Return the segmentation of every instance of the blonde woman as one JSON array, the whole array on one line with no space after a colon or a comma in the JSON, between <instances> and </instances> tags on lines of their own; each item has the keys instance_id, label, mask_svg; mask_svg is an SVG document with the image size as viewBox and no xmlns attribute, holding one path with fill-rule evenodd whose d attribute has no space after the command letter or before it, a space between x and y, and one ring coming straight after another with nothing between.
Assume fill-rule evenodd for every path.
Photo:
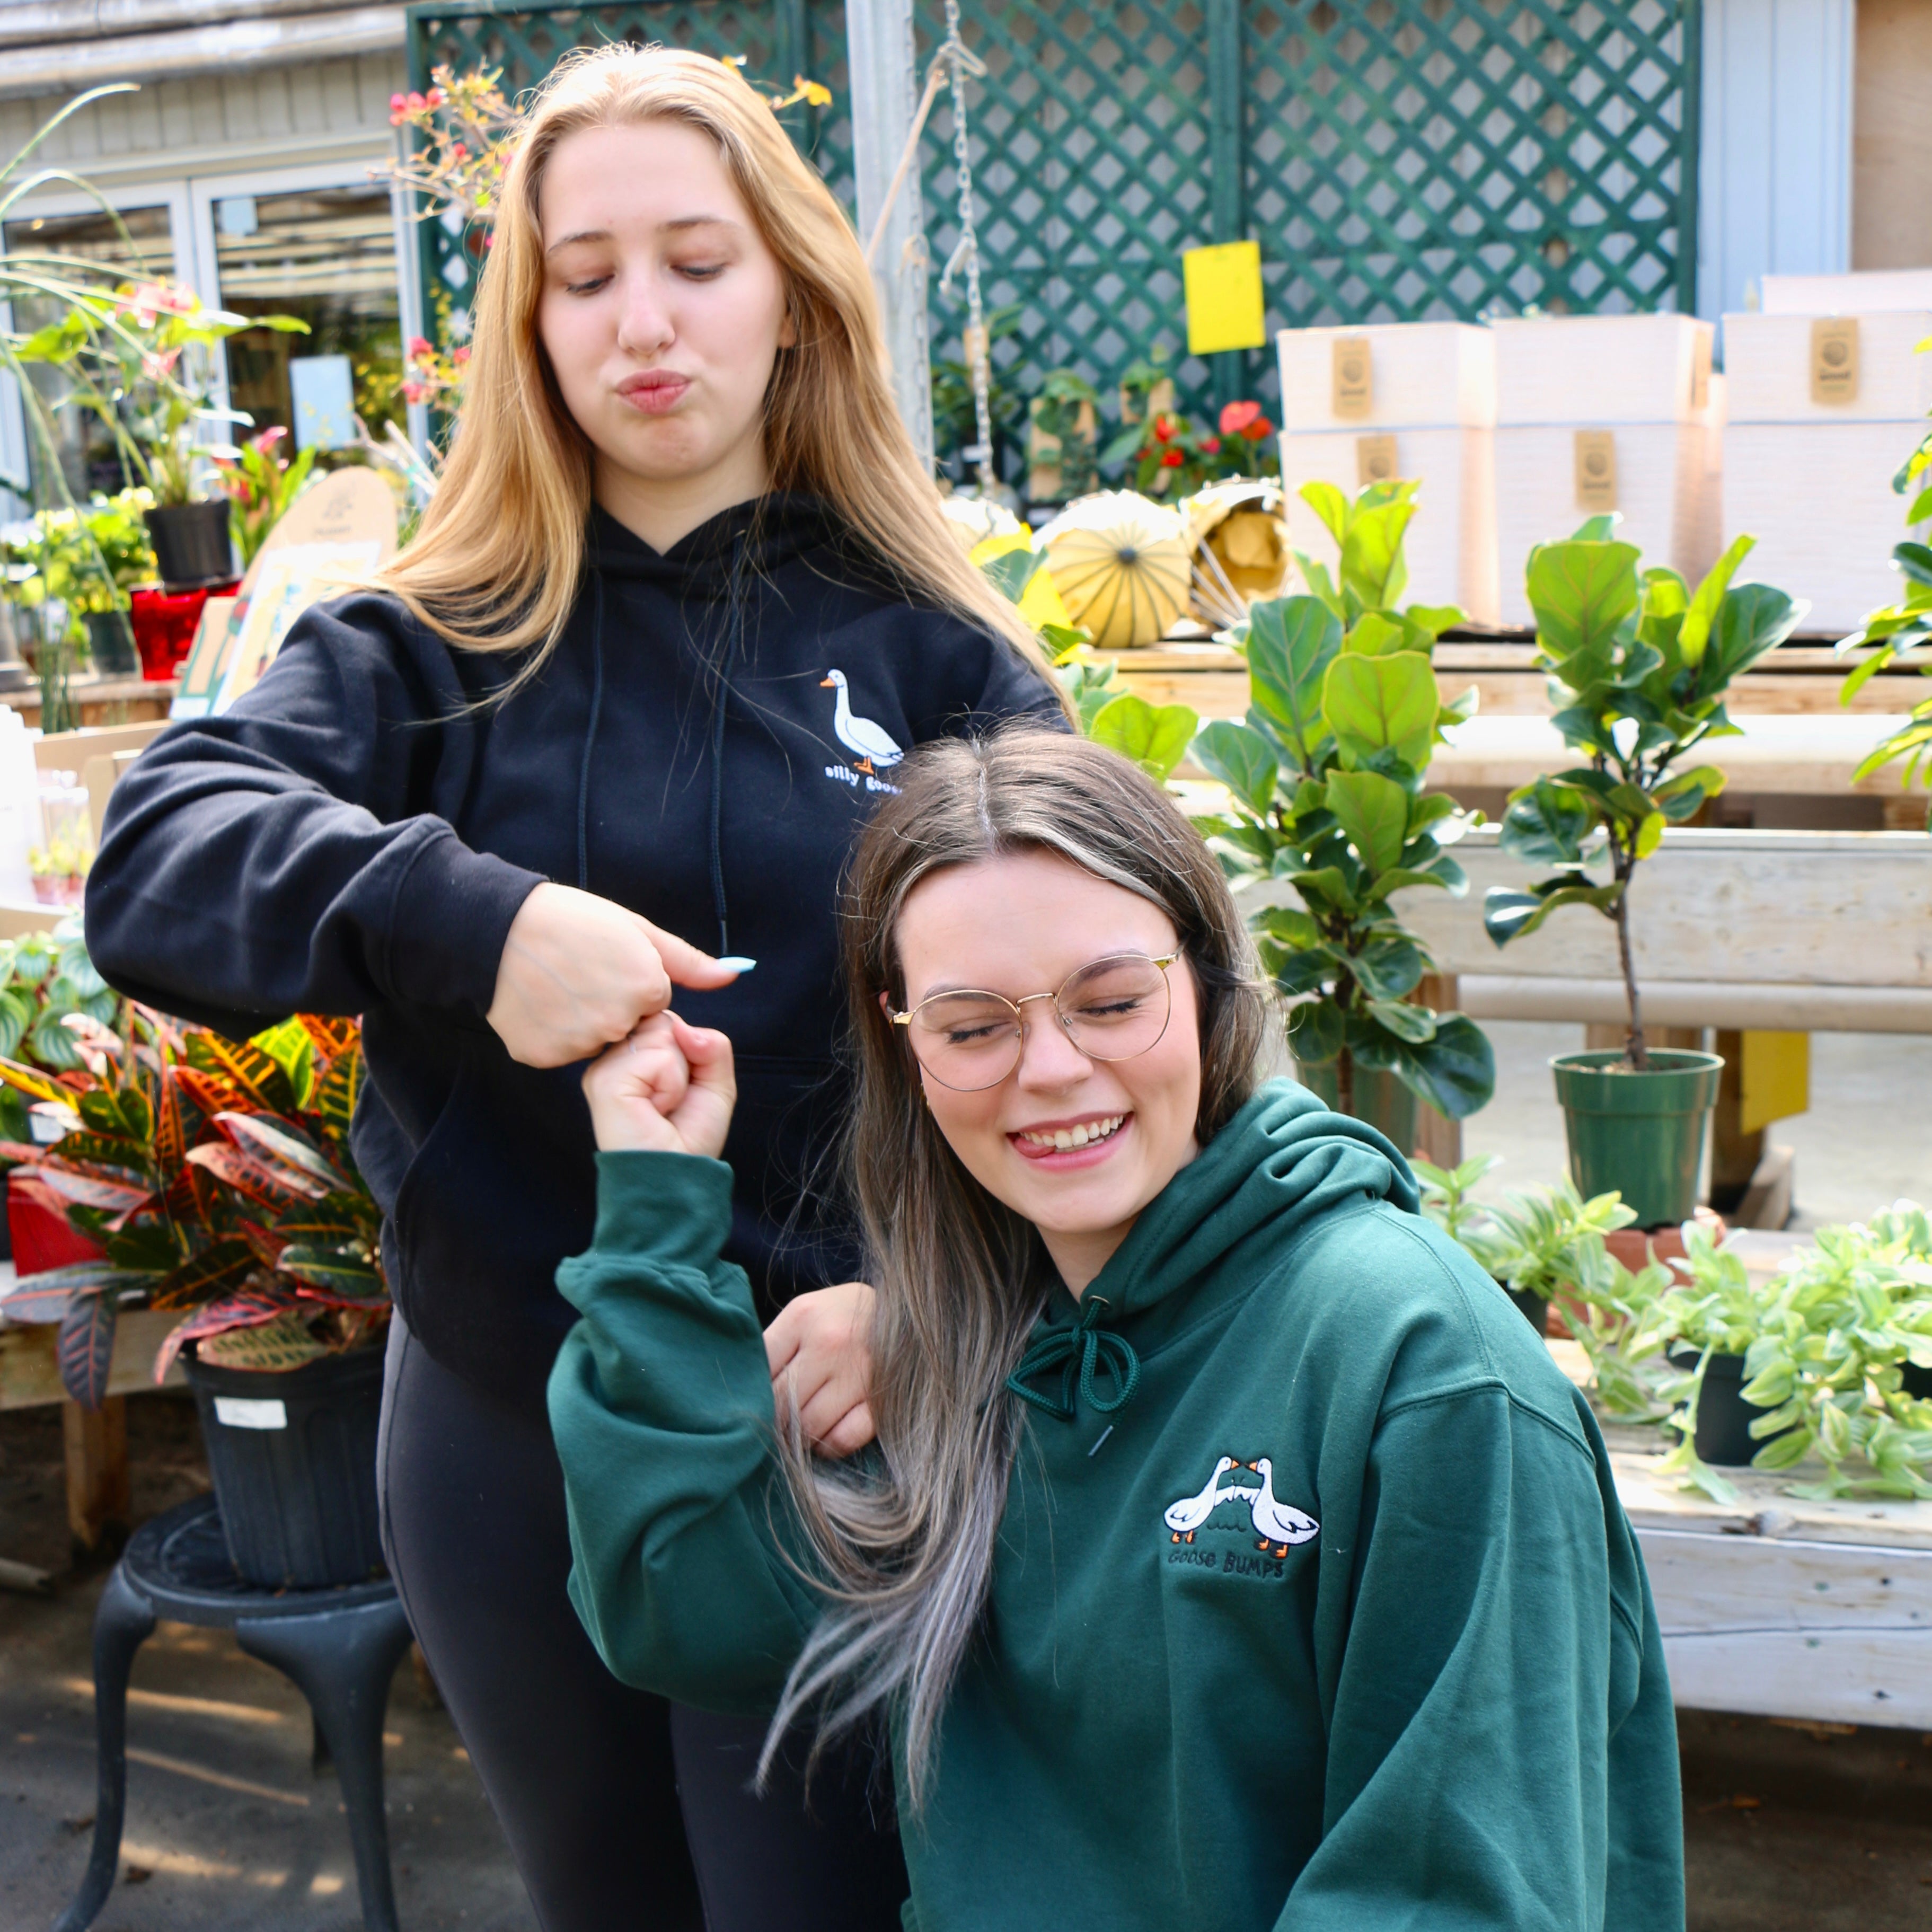
<instances>
[{"instance_id":1,"label":"blonde woman","mask_svg":"<svg viewBox=\"0 0 1932 1932\"><path fill-rule=\"evenodd\" d=\"M814 1792L814 1822L792 1796L743 1796L763 1727L717 1724L615 1683L572 1616L562 1484L542 1403L545 1376L571 1317L552 1277L592 1227L592 1135L574 1067L680 997L737 1039L742 1100L725 1157L736 1176L730 1253L747 1269L767 1322L794 1296L856 1274L854 1243L805 1198L805 1179L842 1096L835 1067L836 883L855 832L915 745L992 717L1060 712L1025 628L962 556L892 408L870 279L847 219L754 91L721 63L673 50L612 47L566 62L529 111L482 281L462 428L419 534L372 590L307 616L259 688L225 717L165 734L120 784L88 900L89 941L104 973L140 998L241 1034L291 1010L362 1014L370 1076L353 1145L387 1216L384 1248L395 1303L380 1474L389 1558L411 1618L549 1932L686 1924L692 1910L670 1738L712 1932L896 1925L897 1844L872 1829L863 1768ZM806 1302L774 1330L772 1358L798 1380L802 1426L836 1451L867 1436L861 1358L842 1346L868 1293L854 1285Z\"/></svg>"},{"instance_id":2,"label":"blonde woman","mask_svg":"<svg viewBox=\"0 0 1932 1932\"><path fill-rule=\"evenodd\" d=\"M559 1278L584 1317L557 1358L549 1400L572 1502L574 1600L618 1675L691 1700L776 1713L772 1736L890 1728L916 1932L1105 1928L1111 1932L1663 1932L1684 1923L1678 1770L1672 1702L1644 1568L1588 1407L1492 1281L1420 1217L1414 1178L1388 1142L1286 1081L1257 1084L1264 1015L1246 932L1216 863L1172 802L1128 761L1087 742L1022 729L921 751L861 842L848 902L847 976L860 1070L850 1161L878 1300L872 1385L878 1450L850 1466L814 1462L775 1412L746 1280L724 1260L731 1177L714 1159L733 1117L732 1042L661 1012L586 1074L601 1168L596 1240Z\"/></svg>"}]
</instances>

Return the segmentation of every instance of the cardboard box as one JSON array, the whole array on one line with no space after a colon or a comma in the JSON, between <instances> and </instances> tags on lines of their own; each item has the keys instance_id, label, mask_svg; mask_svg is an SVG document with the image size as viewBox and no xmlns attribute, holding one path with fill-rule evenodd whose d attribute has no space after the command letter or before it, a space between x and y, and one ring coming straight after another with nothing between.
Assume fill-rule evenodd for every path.
<instances>
[{"instance_id":1,"label":"cardboard box","mask_svg":"<svg viewBox=\"0 0 1932 1932\"><path fill-rule=\"evenodd\" d=\"M1469 325L1447 322L1284 330L1276 334L1283 434L1461 426L1486 429L1496 421L1494 348L1489 330Z\"/></svg>"}]
</instances>

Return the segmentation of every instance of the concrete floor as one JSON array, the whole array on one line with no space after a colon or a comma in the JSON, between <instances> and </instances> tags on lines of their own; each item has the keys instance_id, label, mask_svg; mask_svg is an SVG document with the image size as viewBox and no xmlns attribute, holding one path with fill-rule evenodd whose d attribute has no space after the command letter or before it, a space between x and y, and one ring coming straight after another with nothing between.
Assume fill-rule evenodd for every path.
<instances>
[{"instance_id":1,"label":"concrete floor","mask_svg":"<svg viewBox=\"0 0 1932 1932\"><path fill-rule=\"evenodd\" d=\"M133 1762L122 1879L98 1924L103 1932L350 1932L360 1924L352 1862L332 1778L311 1774L307 1712L292 1686L218 1634L165 1624L140 1654L130 1718ZM1932 1736L1866 1728L1852 1734L1702 1713L1682 1713L1690 1932L1909 1932L1932 1928ZM34 1932L50 1924L80 1881L94 1802L88 1630L104 1564L68 1573L51 1600L0 1594L0 1932ZM407 1931L532 1932L535 1921L460 1740L424 1682L406 1666L397 1673L388 1707L387 1768L397 1891ZM1821 1034L1815 1039L1811 1112L1772 1131L1796 1148L1802 1224L1856 1218L1901 1195L1932 1198L1932 1149L1925 1132L1932 1040ZM1576 1028L1494 1024L1501 1098L1466 1126L1467 1148L1506 1155L1484 1192L1552 1179L1563 1171L1563 1136L1546 1061L1581 1044ZM58 1416L45 1409L0 1414L0 1554L58 1570L68 1564ZM192 1408L182 1398L152 1394L129 1400L136 1516L144 1519L207 1486Z\"/></svg>"}]
</instances>

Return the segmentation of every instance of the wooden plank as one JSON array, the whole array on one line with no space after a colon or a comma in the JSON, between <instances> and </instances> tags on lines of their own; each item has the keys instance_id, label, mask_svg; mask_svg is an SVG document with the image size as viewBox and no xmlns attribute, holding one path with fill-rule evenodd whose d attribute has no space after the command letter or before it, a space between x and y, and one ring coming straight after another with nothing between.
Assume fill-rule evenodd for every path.
<instances>
[{"instance_id":1,"label":"wooden plank","mask_svg":"<svg viewBox=\"0 0 1932 1932\"><path fill-rule=\"evenodd\" d=\"M58 1376L55 1328L50 1324L0 1325L0 1409L63 1402L66 1396ZM153 1365L164 1337L182 1318L178 1312L136 1309L124 1312L119 1318L108 1384L110 1396L118 1396L154 1387ZM172 1365L163 1387L185 1386L178 1362Z\"/></svg>"},{"instance_id":2,"label":"wooden plank","mask_svg":"<svg viewBox=\"0 0 1932 1932\"><path fill-rule=\"evenodd\" d=\"M92 1551L107 1538L125 1534L131 1522L131 1489L128 1450L124 1396L110 1396L94 1411L70 1400L63 1402L62 1414L68 1522L71 1534L81 1546Z\"/></svg>"},{"instance_id":3,"label":"wooden plank","mask_svg":"<svg viewBox=\"0 0 1932 1932\"><path fill-rule=\"evenodd\" d=\"M1798 987L1932 988L1932 836L1904 832L1840 832L1673 830L1641 871L1633 893L1633 943L1640 982L1735 980ZM1621 976L1612 923L1585 908L1567 909L1502 953L1486 936L1480 919L1484 891L1492 886L1522 886L1531 871L1500 851L1494 831L1472 833L1454 849L1470 878L1470 892L1460 900L1437 890L1414 889L1394 895L1394 903L1444 972L1615 981ZM1805 1021L1759 1018L1739 1024L1805 1028ZM1286 901L1290 888L1266 889Z\"/></svg>"},{"instance_id":4,"label":"wooden plank","mask_svg":"<svg viewBox=\"0 0 1932 1932\"><path fill-rule=\"evenodd\" d=\"M1842 1630L1858 1628L1932 1633L1932 1549L1910 1550L1876 1545L1732 1536L1707 1532L1649 1528L1641 1538L1661 1624L1666 1635L1736 1632Z\"/></svg>"}]
</instances>

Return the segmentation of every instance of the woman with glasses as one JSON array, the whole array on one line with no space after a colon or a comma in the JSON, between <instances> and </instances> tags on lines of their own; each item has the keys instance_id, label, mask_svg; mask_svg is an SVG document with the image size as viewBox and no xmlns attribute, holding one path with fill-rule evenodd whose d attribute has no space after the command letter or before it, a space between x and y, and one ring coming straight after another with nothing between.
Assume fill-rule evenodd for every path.
<instances>
[{"instance_id":1,"label":"woman with glasses","mask_svg":"<svg viewBox=\"0 0 1932 1932\"><path fill-rule=\"evenodd\" d=\"M460 427L418 533L371 589L304 616L261 685L226 715L166 734L118 784L87 900L89 947L114 984L152 1004L244 1036L292 1010L362 1016L369 1077L354 1123L355 1155L386 1216L382 1250L394 1300L379 1472L386 1553L407 1612L548 1932L686 1932L697 1922L693 1856L710 1932L886 1932L904 1892L896 1837L874 1824L863 1762L848 1780L746 1796L762 1731L614 1682L569 1609L564 1492L543 1403L545 1376L572 1313L554 1290L556 1266L591 1238L595 1168L580 1066L680 995L736 1040L743 1093L725 1157L737 1180L728 1251L748 1272L778 1363L795 1364L804 1430L837 1451L865 1438L862 1352L842 1345L868 1303L849 1230L811 1185L819 1151L848 1107L838 1064L837 889L856 830L914 746L979 722L1061 710L1029 630L956 542L892 404L872 280L848 219L758 92L717 59L620 44L570 57L538 92L520 127L481 279Z\"/></svg>"},{"instance_id":2,"label":"woman with glasses","mask_svg":"<svg viewBox=\"0 0 1932 1932\"><path fill-rule=\"evenodd\" d=\"M1643 1567L1587 1406L1493 1283L1418 1216L1413 1178L1385 1140L1286 1082L1257 1084L1268 1012L1244 926L1215 862L1172 803L1127 761L1092 745L1021 730L932 746L909 760L860 843L844 910L845 974L860 1071L848 1166L878 1298L872 1340L875 1449L849 1466L814 1461L774 1412L752 1295L719 1251L730 1222L733 1048L725 1034L656 1014L585 1076L600 1154L597 1234L559 1282L581 1315L553 1370L549 1401L572 1506L574 1602L619 1676L706 1706L771 1714L766 1763L797 1732L818 1748L858 1726L889 1731L917 1932L1042 1925L1214 1932L1333 1932L1335 1928L1662 1928L1684 1922L1678 1785L1670 1694Z\"/></svg>"}]
</instances>

